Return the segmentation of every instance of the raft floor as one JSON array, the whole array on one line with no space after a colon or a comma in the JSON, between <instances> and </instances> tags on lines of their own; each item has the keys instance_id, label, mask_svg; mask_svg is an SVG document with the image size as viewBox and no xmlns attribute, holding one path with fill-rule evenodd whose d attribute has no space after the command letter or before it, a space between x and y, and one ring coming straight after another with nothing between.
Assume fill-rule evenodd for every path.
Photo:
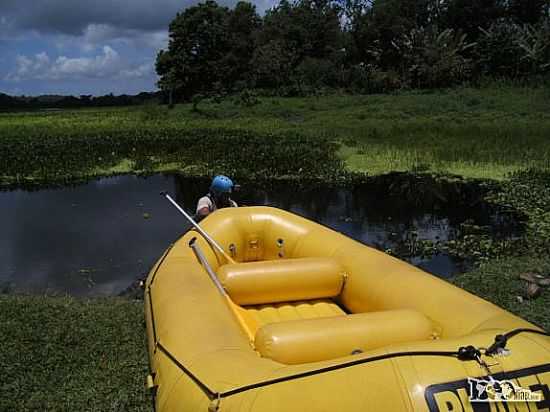
<instances>
[{"instance_id":1,"label":"raft floor","mask_svg":"<svg viewBox=\"0 0 550 412\"><path fill-rule=\"evenodd\" d=\"M282 303L252 306L245 307L250 315L257 321L259 327L271 323L276 323L285 321L298 320L344 315L346 314L343 309L330 299L320 299L318 300L313 300Z\"/></svg>"}]
</instances>

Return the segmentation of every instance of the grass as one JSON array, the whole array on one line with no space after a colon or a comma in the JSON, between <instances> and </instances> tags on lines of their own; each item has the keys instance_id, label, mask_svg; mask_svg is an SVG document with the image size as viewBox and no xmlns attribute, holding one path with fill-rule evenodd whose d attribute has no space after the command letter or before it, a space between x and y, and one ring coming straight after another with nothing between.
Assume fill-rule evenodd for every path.
<instances>
[{"instance_id":1,"label":"grass","mask_svg":"<svg viewBox=\"0 0 550 412\"><path fill-rule=\"evenodd\" d=\"M41 142L65 138L70 146L72 137L110 137L143 135L145 140L153 140L162 135L194 137L197 130L210 137L210 146L223 145L228 156L242 148L242 139L232 145L232 136L272 136L276 140L281 136L299 136L307 138L312 146L317 139L327 139L340 145L337 153L349 170L377 174L393 171L431 171L441 173L451 173L474 178L504 179L511 172L524 168L550 169L550 90L543 88L523 88L504 87L489 89L458 89L429 93L411 92L394 95L378 95L360 96L338 95L303 98L260 98L257 105L246 108L230 97L220 102L207 101L200 103L198 112L192 110L192 105L179 105L172 111L148 105L141 107L5 114L0 114L0 142L27 141ZM132 154L120 152L112 164L101 165L94 171L87 169L80 172L105 174L135 171L135 162L126 160ZM197 162L187 158L177 162L161 153L151 170L196 170ZM186 140L177 151L185 151ZM204 174L208 168L201 168L199 174ZM292 161L300 162L301 154Z\"/></svg>"},{"instance_id":2,"label":"grass","mask_svg":"<svg viewBox=\"0 0 550 412\"><path fill-rule=\"evenodd\" d=\"M550 248L550 172L524 171L512 175L509 180L503 183L500 188L488 196L491 201L501 205L506 205L524 214L527 218L526 230L522 237L515 242L512 250L496 259L490 259L484 262L475 270L457 277L454 283L546 329L550 331L550 292L548 288L543 289L541 296L535 299L521 299L525 294L526 283L519 278L520 274L527 272L535 272L543 275L550 276L550 256L548 252Z\"/></svg>"},{"instance_id":3,"label":"grass","mask_svg":"<svg viewBox=\"0 0 550 412\"><path fill-rule=\"evenodd\" d=\"M455 279L455 284L481 297L486 299L511 312L540 326L546 330L550 331L550 291L544 290L539 298L533 299L524 299L525 283L519 278L519 274L527 272L537 272L545 274L550 274L550 258L546 256L523 256L505 258L485 263L474 270Z\"/></svg>"},{"instance_id":4,"label":"grass","mask_svg":"<svg viewBox=\"0 0 550 412\"><path fill-rule=\"evenodd\" d=\"M80 300L68 297L18 296L0 295L0 333L2 340L0 347L0 362L2 369L0 376L0 411L151 411L151 402L145 388L145 379L148 373L143 310L143 303L116 298L104 299Z\"/></svg>"}]
</instances>

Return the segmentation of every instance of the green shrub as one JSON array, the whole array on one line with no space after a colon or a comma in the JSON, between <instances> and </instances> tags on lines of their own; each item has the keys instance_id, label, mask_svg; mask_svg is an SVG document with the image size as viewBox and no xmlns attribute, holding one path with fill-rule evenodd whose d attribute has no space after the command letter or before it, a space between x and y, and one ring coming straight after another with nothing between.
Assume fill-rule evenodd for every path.
<instances>
[{"instance_id":1,"label":"green shrub","mask_svg":"<svg viewBox=\"0 0 550 412\"><path fill-rule=\"evenodd\" d=\"M518 43L521 33L521 26L507 20L501 20L491 25L487 30L481 29L481 34L476 44L475 52L478 68L481 74L487 75L506 76L515 78L524 74L528 71L526 64L521 57L523 53Z\"/></svg>"},{"instance_id":2,"label":"green shrub","mask_svg":"<svg viewBox=\"0 0 550 412\"><path fill-rule=\"evenodd\" d=\"M403 65L403 75L410 80L411 86L419 88L432 88L447 87L461 83L471 78L472 61L465 57L465 52L472 48L475 44L466 42L466 35L451 29L447 29L440 32L435 29L415 28L395 41L394 46L401 54Z\"/></svg>"}]
</instances>

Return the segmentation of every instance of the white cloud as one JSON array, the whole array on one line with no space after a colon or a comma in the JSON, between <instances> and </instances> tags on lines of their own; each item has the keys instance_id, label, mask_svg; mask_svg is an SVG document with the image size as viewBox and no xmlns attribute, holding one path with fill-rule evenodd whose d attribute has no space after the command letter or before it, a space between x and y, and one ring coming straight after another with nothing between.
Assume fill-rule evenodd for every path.
<instances>
[{"instance_id":1,"label":"white cloud","mask_svg":"<svg viewBox=\"0 0 550 412\"><path fill-rule=\"evenodd\" d=\"M142 78L151 76L154 74L153 65L152 61L151 62L145 63L134 69L127 69L123 70L119 73L119 77L126 78Z\"/></svg>"},{"instance_id":2,"label":"white cloud","mask_svg":"<svg viewBox=\"0 0 550 412\"><path fill-rule=\"evenodd\" d=\"M107 40L114 39L120 36L120 32L125 30L118 30L113 26L106 24L90 24L83 30L83 38L85 43L94 44L103 43Z\"/></svg>"},{"instance_id":3,"label":"white cloud","mask_svg":"<svg viewBox=\"0 0 550 412\"><path fill-rule=\"evenodd\" d=\"M47 71L50 63L50 60L48 56L45 52L37 54L32 58L27 57L22 55L16 56L16 71L7 75L6 80L18 81L34 76L34 74L42 72Z\"/></svg>"},{"instance_id":4,"label":"white cloud","mask_svg":"<svg viewBox=\"0 0 550 412\"><path fill-rule=\"evenodd\" d=\"M54 64L50 67L46 78L57 79L69 77L97 77L101 78L114 74L120 69L121 61L119 54L109 46L103 46L103 54L91 58L87 57L69 58L62 56L58 57Z\"/></svg>"},{"instance_id":5,"label":"white cloud","mask_svg":"<svg viewBox=\"0 0 550 412\"><path fill-rule=\"evenodd\" d=\"M47 53L43 52L31 57L20 55L16 57L15 70L6 76L4 80L15 82L34 79L45 80L87 79L96 78L141 78L153 76L153 63L151 62L134 65L124 61L116 50L107 45L102 48L102 53L92 57L73 57L59 56L56 60L51 60Z\"/></svg>"},{"instance_id":6,"label":"white cloud","mask_svg":"<svg viewBox=\"0 0 550 412\"><path fill-rule=\"evenodd\" d=\"M19 81L26 77L25 76L29 75L32 70L33 66L33 60L25 56L16 56L16 70L14 73L10 73L6 76L6 80L11 81Z\"/></svg>"},{"instance_id":7,"label":"white cloud","mask_svg":"<svg viewBox=\"0 0 550 412\"><path fill-rule=\"evenodd\" d=\"M154 49L158 50L162 48L168 48L169 34L167 30L162 30L164 31L159 31L147 33L143 33L141 37L143 43Z\"/></svg>"},{"instance_id":8,"label":"white cloud","mask_svg":"<svg viewBox=\"0 0 550 412\"><path fill-rule=\"evenodd\" d=\"M21 88L17 87L13 88L5 90L5 93L11 96L16 96L23 95L23 91Z\"/></svg>"}]
</instances>

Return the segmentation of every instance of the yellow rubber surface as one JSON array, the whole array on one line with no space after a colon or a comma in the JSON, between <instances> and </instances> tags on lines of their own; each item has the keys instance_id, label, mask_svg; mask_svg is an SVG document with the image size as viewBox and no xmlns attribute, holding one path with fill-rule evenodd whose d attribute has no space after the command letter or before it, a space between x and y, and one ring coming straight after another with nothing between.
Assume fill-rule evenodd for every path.
<instances>
[{"instance_id":1,"label":"yellow rubber surface","mask_svg":"<svg viewBox=\"0 0 550 412\"><path fill-rule=\"evenodd\" d=\"M422 411L473 410L464 395L466 378L484 376L487 372L475 361L461 361L451 357L425 356L376 357L394 353L417 351L455 351L462 346L488 347L496 335L517 328L537 328L531 324L487 302L421 270L315 223L287 212L267 207L220 209L202 221L200 225L228 251L231 244L236 262L269 261L305 258L334 258L347 274L342 293L332 299L315 300L237 307L244 327L196 259L188 244L194 236L214 271L218 272L227 261L215 253L197 233L189 232L179 239L151 271L146 284L145 313L150 364L156 393L155 402L157 411L257 411ZM254 332L263 327L301 319L321 319L326 316L398 311L411 309L429 320L434 333L429 339L404 341L390 338L382 346L356 354L316 362L287 365L262 356L255 350L245 329ZM550 384L550 337L532 334L519 334L508 342L509 356L486 359L492 374L506 372L520 383L536 382L541 389ZM272 379L285 378L303 373L307 374L299 378L261 384ZM347 361L370 361L343 367ZM317 338L316 346L326 345L324 338ZM312 373L320 368L326 368L324 373Z\"/></svg>"},{"instance_id":2,"label":"yellow rubber surface","mask_svg":"<svg viewBox=\"0 0 550 412\"><path fill-rule=\"evenodd\" d=\"M388 311L364 313L271 323L262 326L255 335L255 348L262 356L284 364L297 364L332 359L387 346L399 343L425 341L432 339L434 330L430 321L422 314L413 310L394 310Z\"/></svg>"},{"instance_id":3,"label":"yellow rubber surface","mask_svg":"<svg viewBox=\"0 0 550 412\"><path fill-rule=\"evenodd\" d=\"M323 317L346 315L345 313L336 303L329 299L321 299L317 300L312 300L270 304L245 307L253 317L257 323L258 327L271 323L277 323L287 321L313 319Z\"/></svg>"},{"instance_id":4,"label":"yellow rubber surface","mask_svg":"<svg viewBox=\"0 0 550 412\"><path fill-rule=\"evenodd\" d=\"M280 259L276 260L223 265L218 272L218 276L224 288L229 294L234 302L241 305L266 304L280 302L288 302L309 299L329 298L339 295L343 287L346 275L338 261L330 258L303 258L299 259Z\"/></svg>"}]
</instances>

